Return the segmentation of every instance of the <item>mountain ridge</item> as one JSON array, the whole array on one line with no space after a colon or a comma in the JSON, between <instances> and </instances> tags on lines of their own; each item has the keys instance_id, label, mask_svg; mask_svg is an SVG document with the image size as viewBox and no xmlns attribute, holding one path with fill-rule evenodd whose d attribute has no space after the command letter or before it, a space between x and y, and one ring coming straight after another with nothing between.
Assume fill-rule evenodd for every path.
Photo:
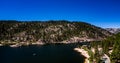
<instances>
[{"instance_id":1,"label":"mountain ridge","mask_svg":"<svg viewBox=\"0 0 120 63\"><path fill-rule=\"evenodd\" d=\"M120 28L105 28L106 30L112 33L116 34L120 32Z\"/></svg>"},{"instance_id":2,"label":"mountain ridge","mask_svg":"<svg viewBox=\"0 0 120 63\"><path fill-rule=\"evenodd\" d=\"M51 20L53 21L43 21L45 22L39 21L33 21L29 22L23 21L25 22L19 21L11 21L13 20L9 21L10 20L6 21L0 21L0 41L13 42L11 41L16 42L39 42L46 43L63 42L70 42L70 43L72 42L89 41L102 40L106 38L107 37L112 35L113 34L101 28L90 24L85 22L76 22L74 21L72 22L64 20L55 21Z\"/></svg>"}]
</instances>

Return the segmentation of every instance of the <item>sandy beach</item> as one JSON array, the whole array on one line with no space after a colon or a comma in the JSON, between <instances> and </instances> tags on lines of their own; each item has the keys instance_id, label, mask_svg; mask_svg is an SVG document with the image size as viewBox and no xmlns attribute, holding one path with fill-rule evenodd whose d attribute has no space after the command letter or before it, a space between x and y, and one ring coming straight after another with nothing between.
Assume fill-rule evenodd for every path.
<instances>
[{"instance_id":1,"label":"sandy beach","mask_svg":"<svg viewBox=\"0 0 120 63\"><path fill-rule=\"evenodd\" d=\"M85 62L86 63L90 63L88 59L89 58L91 57L89 56L88 52L83 49L79 48L74 48L74 50L78 52L85 57L86 57Z\"/></svg>"}]
</instances>

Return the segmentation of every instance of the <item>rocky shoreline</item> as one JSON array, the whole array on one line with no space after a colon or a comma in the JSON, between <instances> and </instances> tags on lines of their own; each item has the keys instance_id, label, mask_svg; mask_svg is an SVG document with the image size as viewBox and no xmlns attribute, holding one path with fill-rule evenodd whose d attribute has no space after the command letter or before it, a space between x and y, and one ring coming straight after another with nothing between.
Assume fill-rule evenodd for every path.
<instances>
[{"instance_id":1,"label":"rocky shoreline","mask_svg":"<svg viewBox=\"0 0 120 63\"><path fill-rule=\"evenodd\" d=\"M7 45L11 47L18 47L22 46L35 45L44 45L44 43L40 42L31 42L33 43L27 42L18 42L20 43L16 42L11 42L3 43L5 42L0 42L0 46L4 46Z\"/></svg>"},{"instance_id":2,"label":"rocky shoreline","mask_svg":"<svg viewBox=\"0 0 120 63\"><path fill-rule=\"evenodd\" d=\"M86 57L85 62L83 63L90 63L90 61L88 60L90 57L88 53L88 52L81 48L74 48L74 50L78 52L85 57Z\"/></svg>"},{"instance_id":3,"label":"rocky shoreline","mask_svg":"<svg viewBox=\"0 0 120 63\"><path fill-rule=\"evenodd\" d=\"M21 42L17 43L13 42L3 43L5 42L0 42L0 46L4 46L7 45L11 47L18 47L23 46L36 45L41 45L54 44L67 44L76 43L80 43L78 42L55 42L49 43L37 42L31 42L33 43L27 42Z\"/></svg>"}]
</instances>

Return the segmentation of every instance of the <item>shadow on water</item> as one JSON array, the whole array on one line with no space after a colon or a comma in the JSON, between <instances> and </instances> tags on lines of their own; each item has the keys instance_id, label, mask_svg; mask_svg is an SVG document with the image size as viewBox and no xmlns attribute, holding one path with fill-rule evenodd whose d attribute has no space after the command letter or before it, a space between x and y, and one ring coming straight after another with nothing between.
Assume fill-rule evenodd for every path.
<instances>
[{"instance_id":1,"label":"shadow on water","mask_svg":"<svg viewBox=\"0 0 120 63\"><path fill-rule=\"evenodd\" d=\"M37 46L25 46L14 48L13 48L6 46L0 47L0 61L1 59L0 63L84 63L84 59L86 59L81 55L80 54L80 53L74 51L73 48L77 47L76 46L76 44L56 44L58 45L50 44L52 45Z\"/></svg>"}]
</instances>

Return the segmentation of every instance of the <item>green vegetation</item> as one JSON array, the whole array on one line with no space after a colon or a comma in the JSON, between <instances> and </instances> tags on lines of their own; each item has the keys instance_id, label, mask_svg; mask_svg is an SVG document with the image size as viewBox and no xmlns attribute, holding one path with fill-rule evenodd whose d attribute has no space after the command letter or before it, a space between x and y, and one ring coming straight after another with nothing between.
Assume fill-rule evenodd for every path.
<instances>
[{"instance_id":1,"label":"green vegetation","mask_svg":"<svg viewBox=\"0 0 120 63\"><path fill-rule=\"evenodd\" d=\"M113 63L115 63L120 62L120 33L114 35L107 31L101 28L95 26L88 23L82 22L71 22L63 20L57 21L53 21L39 22L41 21L25 22L16 21L10 20L12 21L0 21L0 44L5 45L14 44L24 42L30 43L30 44L34 42L40 42L49 44L50 43L56 43L64 41L70 41L70 38L76 37L83 38L88 38L94 39L94 42L91 42L89 48L83 48L89 53L90 57L89 61L94 61L94 60L98 63L101 61L101 56L102 58L103 54L107 54L110 58L112 62ZM94 48L95 49L95 53L93 53L90 49L90 48ZM102 48L102 51L99 51L98 48ZM112 49L112 53L110 55L109 51L111 51ZM111 36L112 35L114 36Z\"/></svg>"},{"instance_id":2,"label":"green vegetation","mask_svg":"<svg viewBox=\"0 0 120 63\"><path fill-rule=\"evenodd\" d=\"M69 40L71 38L76 37L80 37L80 38L84 37L88 38L92 38L96 40L100 40L105 38L111 35L111 33L109 33L109 32L105 30L95 26L88 23L82 22L71 22L63 20L59 20L61 21L48 21L44 22L36 21L28 22L12 21L0 21L0 41L21 42L33 42L40 41L45 43L60 42L65 40Z\"/></svg>"},{"instance_id":3,"label":"green vegetation","mask_svg":"<svg viewBox=\"0 0 120 63\"><path fill-rule=\"evenodd\" d=\"M120 33L119 33L117 34L116 34L114 39L114 43L110 42L113 44L113 51L110 56L113 63L120 62Z\"/></svg>"},{"instance_id":4,"label":"green vegetation","mask_svg":"<svg viewBox=\"0 0 120 63\"><path fill-rule=\"evenodd\" d=\"M94 47L95 52L94 50L94 52L90 49L93 48L93 47L90 48L86 46L82 46L81 48L87 51L90 57L89 59L90 63L97 62L95 63L100 63L101 62L101 58L102 54L101 54L99 50L98 52L98 47Z\"/></svg>"},{"instance_id":5,"label":"green vegetation","mask_svg":"<svg viewBox=\"0 0 120 63\"><path fill-rule=\"evenodd\" d=\"M112 63L116 63L120 62L120 33L114 35L110 37L109 37L106 39L102 41L97 42L93 42L92 41L91 46L95 48L99 46L102 48L103 48L103 52L101 53L107 54L110 58ZM109 52L112 51L112 53ZM97 57L98 57L98 56L97 55Z\"/></svg>"},{"instance_id":6,"label":"green vegetation","mask_svg":"<svg viewBox=\"0 0 120 63\"><path fill-rule=\"evenodd\" d=\"M113 63L115 63L120 62L120 33L117 34L112 36L107 38L107 39L101 42L101 44L103 48L104 53L105 53L110 56L110 58L112 62ZM111 54L109 53L112 49L112 53Z\"/></svg>"}]
</instances>

